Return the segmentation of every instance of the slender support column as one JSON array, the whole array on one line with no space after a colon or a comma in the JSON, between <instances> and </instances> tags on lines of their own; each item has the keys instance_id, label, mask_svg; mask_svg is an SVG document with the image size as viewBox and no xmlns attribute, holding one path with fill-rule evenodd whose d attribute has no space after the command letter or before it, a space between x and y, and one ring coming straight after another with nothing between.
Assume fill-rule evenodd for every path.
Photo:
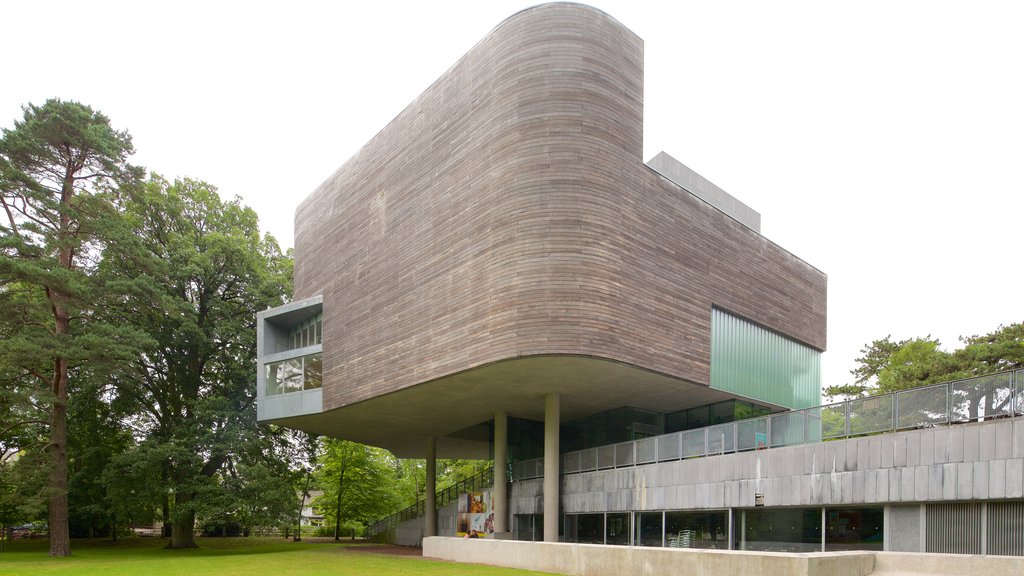
<instances>
[{"instance_id":1,"label":"slender support column","mask_svg":"<svg viewBox=\"0 0 1024 576\"><path fill-rule=\"evenodd\" d=\"M507 520L508 516L507 503L507 441L508 423L507 412L496 412L494 422L494 483L492 503L492 511L494 515L493 525L495 533L499 534L507 532Z\"/></svg>"},{"instance_id":2,"label":"slender support column","mask_svg":"<svg viewBox=\"0 0 1024 576\"><path fill-rule=\"evenodd\" d=\"M559 446L560 418L560 396L556 393L550 393L545 396L544 467L543 491L544 537L544 542L558 542L559 502L560 498L559 489L560 485L559 468L560 461Z\"/></svg>"},{"instance_id":3,"label":"slender support column","mask_svg":"<svg viewBox=\"0 0 1024 576\"><path fill-rule=\"evenodd\" d=\"M424 527L423 533L424 537L437 536L436 489L436 438L430 435L427 440L427 448L425 477L425 504Z\"/></svg>"}]
</instances>

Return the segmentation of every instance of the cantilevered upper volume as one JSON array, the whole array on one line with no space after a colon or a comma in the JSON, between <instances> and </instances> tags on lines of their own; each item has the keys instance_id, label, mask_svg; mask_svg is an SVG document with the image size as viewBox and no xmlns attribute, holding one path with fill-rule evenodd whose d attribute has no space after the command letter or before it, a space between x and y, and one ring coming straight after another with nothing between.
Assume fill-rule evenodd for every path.
<instances>
[{"instance_id":1,"label":"cantilevered upper volume","mask_svg":"<svg viewBox=\"0 0 1024 576\"><path fill-rule=\"evenodd\" d=\"M544 394L560 393L562 419L569 420L624 406L669 413L738 396L773 407L817 404L817 353L825 347L826 275L759 235L760 216L666 155L650 168L642 162L643 42L609 15L584 5L556 3L523 10L500 24L307 198L297 209L295 224L295 305L261 314L260 418L386 447L402 455L419 455L425 436L436 436L439 454L471 456L487 453L486 422L499 410L521 419L542 420ZM763 350L778 350L786 365L779 374L757 368Z\"/></svg>"}]
</instances>

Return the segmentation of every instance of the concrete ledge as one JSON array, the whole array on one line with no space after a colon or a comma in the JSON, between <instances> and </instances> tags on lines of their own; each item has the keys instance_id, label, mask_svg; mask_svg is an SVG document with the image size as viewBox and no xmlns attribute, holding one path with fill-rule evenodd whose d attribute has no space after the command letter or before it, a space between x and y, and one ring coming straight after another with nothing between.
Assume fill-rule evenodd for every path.
<instances>
[{"instance_id":1,"label":"concrete ledge","mask_svg":"<svg viewBox=\"0 0 1024 576\"><path fill-rule=\"evenodd\" d=\"M1016 574L1024 574L1024 557L1008 556L992 556L947 554L879 552L876 555L874 576L911 576L918 575L941 576L959 576L967 574L974 576L998 576Z\"/></svg>"},{"instance_id":2,"label":"concrete ledge","mask_svg":"<svg viewBox=\"0 0 1024 576\"><path fill-rule=\"evenodd\" d=\"M874 552L850 552L802 554L630 547L581 544L526 542L503 540L475 540L445 537L431 537L423 539L423 556L460 562L484 564L578 576L603 576L609 574L629 574L637 576L664 576L674 574L690 576L720 576L724 574L755 574L759 576L867 576L874 570Z\"/></svg>"}]
</instances>

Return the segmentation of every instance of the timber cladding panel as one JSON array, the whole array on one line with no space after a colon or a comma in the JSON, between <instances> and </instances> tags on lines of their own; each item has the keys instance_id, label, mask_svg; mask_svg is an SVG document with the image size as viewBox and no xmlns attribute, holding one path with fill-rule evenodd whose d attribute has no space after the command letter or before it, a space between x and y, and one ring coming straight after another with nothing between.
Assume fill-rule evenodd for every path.
<instances>
[{"instance_id":1,"label":"timber cladding panel","mask_svg":"<svg viewBox=\"0 0 1024 576\"><path fill-rule=\"evenodd\" d=\"M823 350L825 343L825 275L642 165L642 40L606 14L582 5L552 4L526 10L504 21L303 202L296 213L296 298L324 295L324 410L329 410L499 360L539 354L575 354L613 359L705 385L709 382L711 306L715 304Z\"/></svg>"}]
</instances>

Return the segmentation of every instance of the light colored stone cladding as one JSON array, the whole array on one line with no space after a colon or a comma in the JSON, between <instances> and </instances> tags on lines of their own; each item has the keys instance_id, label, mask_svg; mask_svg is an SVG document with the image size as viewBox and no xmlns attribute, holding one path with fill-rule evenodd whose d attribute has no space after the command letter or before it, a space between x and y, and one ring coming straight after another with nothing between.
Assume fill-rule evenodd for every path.
<instances>
[{"instance_id":1,"label":"light colored stone cladding","mask_svg":"<svg viewBox=\"0 0 1024 576\"><path fill-rule=\"evenodd\" d=\"M692 459L635 467L566 475L562 477L562 512L569 513L620 511L710 509L754 506L754 494L763 493L765 506L829 506L957 501L981 501L1024 498L1024 419L1000 420L871 436L806 445ZM539 479L513 483L511 506L513 515L541 513Z\"/></svg>"}]
</instances>

